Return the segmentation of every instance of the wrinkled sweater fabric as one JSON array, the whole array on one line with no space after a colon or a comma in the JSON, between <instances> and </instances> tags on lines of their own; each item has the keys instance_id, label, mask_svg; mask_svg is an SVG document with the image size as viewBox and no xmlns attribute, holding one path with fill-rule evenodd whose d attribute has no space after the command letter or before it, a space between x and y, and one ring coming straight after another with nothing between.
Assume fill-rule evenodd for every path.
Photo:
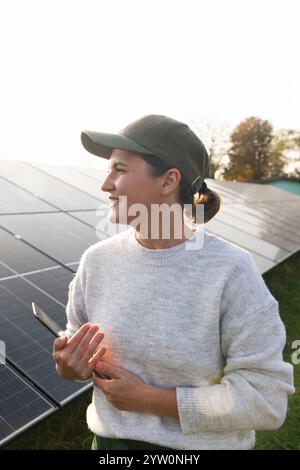
<instances>
[{"instance_id":1,"label":"wrinkled sweater fabric","mask_svg":"<svg viewBox=\"0 0 300 470\"><path fill-rule=\"evenodd\" d=\"M282 353L286 339L285 329L280 317L279 304L271 294L249 252L202 229L185 241L167 249L148 249L137 240L135 229L129 228L91 246L82 255L78 269L69 286L66 333L70 337L86 322L98 323L105 336L101 344L108 349L102 360L110 364L130 370L151 385L167 389L175 389L179 418L118 410L106 398L101 389L94 387L93 399L87 410L87 422L91 432L104 437L140 440L176 449L251 449L255 444L255 430L276 429L282 425L286 417L288 396L294 393L292 364L283 361Z\"/></svg>"}]
</instances>

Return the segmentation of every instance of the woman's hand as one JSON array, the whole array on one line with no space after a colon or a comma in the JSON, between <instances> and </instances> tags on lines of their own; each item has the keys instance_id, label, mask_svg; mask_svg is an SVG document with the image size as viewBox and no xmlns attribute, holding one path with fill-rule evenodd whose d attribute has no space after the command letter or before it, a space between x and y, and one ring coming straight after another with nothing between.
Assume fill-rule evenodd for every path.
<instances>
[{"instance_id":1,"label":"woman's hand","mask_svg":"<svg viewBox=\"0 0 300 470\"><path fill-rule=\"evenodd\" d=\"M93 372L92 378L95 386L101 389L110 403L119 410L140 412L144 411L145 407L146 394L147 394L149 388L148 384L135 374L126 369L113 366L104 362L98 362L96 365L96 370L110 377L112 379L110 380L98 378Z\"/></svg>"},{"instance_id":2,"label":"woman's hand","mask_svg":"<svg viewBox=\"0 0 300 470\"><path fill-rule=\"evenodd\" d=\"M68 340L66 336L63 336L55 340L53 346L53 357L56 363L56 370L60 376L67 380L83 380L91 378L92 371L99 360L106 353L106 348L100 348L100 344L104 336L105 335L99 332L99 326L95 324L86 323Z\"/></svg>"}]
</instances>

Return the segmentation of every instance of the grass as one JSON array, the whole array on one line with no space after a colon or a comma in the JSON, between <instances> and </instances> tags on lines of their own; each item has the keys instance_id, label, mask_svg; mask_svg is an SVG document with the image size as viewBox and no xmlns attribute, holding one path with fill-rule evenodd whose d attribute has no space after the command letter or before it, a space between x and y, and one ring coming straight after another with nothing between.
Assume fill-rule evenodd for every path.
<instances>
[{"instance_id":1,"label":"grass","mask_svg":"<svg viewBox=\"0 0 300 470\"><path fill-rule=\"evenodd\" d=\"M89 449L93 437L86 424L86 409L91 399L91 391L88 391L64 407L2 447L2 449L65 449L70 450ZM291 354L296 351L290 347L294 341L300 338L300 250L298 252L263 276L268 287L279 303L281 317L285 325L287 333L287 341L284 353L284 360L291 363ZM255 450L300 450L300 365L294 365L294 376L296 392L293 396L289 397L289 402L287 418L284 424L280 429L271 431L260 431L256 433L257 438Z\"/></svg>"},{"instance_id":2,"label":"grass","mask_svg":"<svg viewBox=\"0 0 300 470\"><path fill-rule=\"evenodd\" d=\"M297 253L268 272L263 276L265 281L271 292L278 301L280 306L280 311L281 317L285 325L287 333L287 340L284 352L284 358L286 362L292 362L291 356L295 351L291 346L294 340L300 340L300 250ZM280 429L273 431L260 431L256 433L257 439L255 449L260 450L270 449L275 450L300 450L300 364L294 366L294 384L297 392L289 398L287 418L284 424Z\"/></svg>"}]
</instances>

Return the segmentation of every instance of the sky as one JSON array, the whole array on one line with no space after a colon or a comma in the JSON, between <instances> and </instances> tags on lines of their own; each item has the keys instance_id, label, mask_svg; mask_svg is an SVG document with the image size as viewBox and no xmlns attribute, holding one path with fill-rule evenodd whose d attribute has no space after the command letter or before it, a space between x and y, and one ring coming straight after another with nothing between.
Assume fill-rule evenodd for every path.
<instances>
[{"instance_id":1,"label":"sky","mask_svg":"<svg viewBox=\"0 0 300 470\"><path fill-rule=\"evenodd\" d=\"M194 130L205 123L212 122L232 128L248 116L255 116L271 121L275 129L284 128L300 129L299 0L65 0L10 0L0 2L0 44L1 62L0 85L0 159L22 160L63 165L105 167L107 162L86 152L81 145L80 132L85 129L108 132L117 132L132 121L146 114L163 114L185 122Z\"/></svg>"}]
</instances>

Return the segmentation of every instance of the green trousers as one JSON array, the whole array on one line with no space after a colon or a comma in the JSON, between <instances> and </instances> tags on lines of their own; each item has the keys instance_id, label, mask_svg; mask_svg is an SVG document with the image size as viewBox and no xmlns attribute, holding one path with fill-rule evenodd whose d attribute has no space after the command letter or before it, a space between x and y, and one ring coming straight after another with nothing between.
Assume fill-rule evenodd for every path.
<instances>
[{"instance_id":1,"label":"green trousers","mask_svg":"<svg viewBox=\"0 0 300 470\"><path fill-rule=\"evenodd\" d=\"M126 439L116 439L103 437L95 435L92 442L91 450L166 450L175 450L170 448L160 446L146 442L134 440Z\"/></svg>"}]
</instances>

